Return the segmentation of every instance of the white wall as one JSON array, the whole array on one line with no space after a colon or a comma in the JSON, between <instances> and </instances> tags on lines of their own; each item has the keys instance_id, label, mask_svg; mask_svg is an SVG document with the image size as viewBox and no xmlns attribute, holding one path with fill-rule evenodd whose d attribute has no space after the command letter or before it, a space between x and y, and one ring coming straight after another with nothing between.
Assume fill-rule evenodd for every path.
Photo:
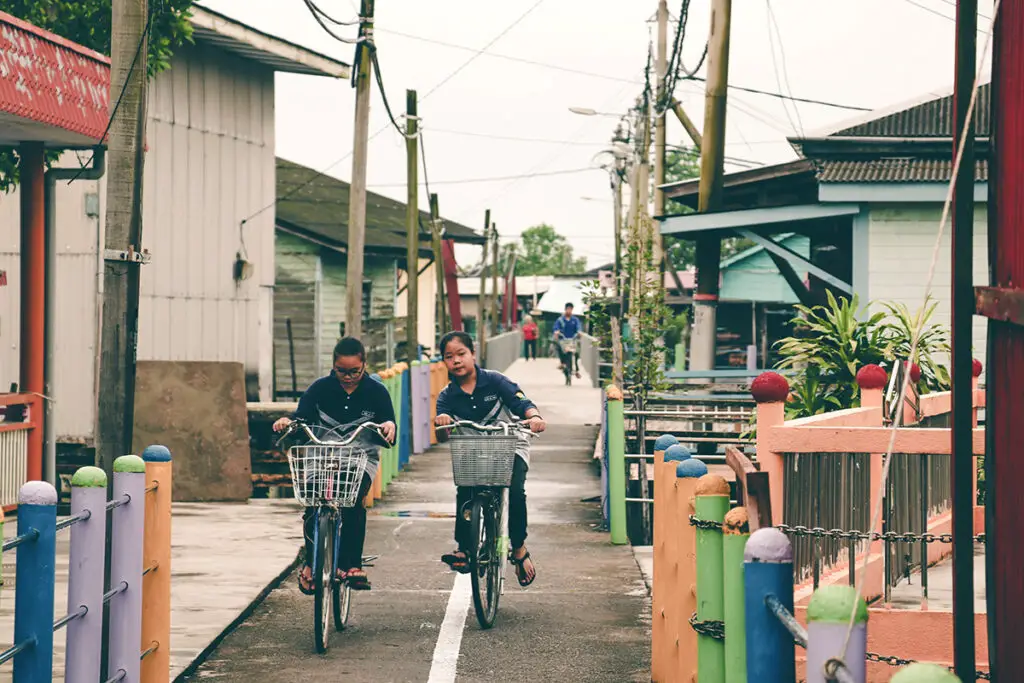
<instances>
[{"instance_id":1,"label":"white wall","mask_svg":"<svg viewBox=\"0 0 1024 683\"><path fill-rule=\"evenodd\" d=\"M917 312L924 301L928 276L939 231L942 207L937 204L875 204L870 207L868 248L869 260L868 298L872 301L902 302L908 306L912 314ZM938 304L931 321L948 327L950 323L951 251L951 226L947 220L940 245L930 292ZM987 206L978 202L975 207L974 238L974 285L987 285ZM973 323L973 356L985 363L987 320L975 315ZM881 310L877 304L872 310Z\"/></svg>"},{"instance_id":2,"label":"white wall","mask_svg":"<svg viewBox=\"0 0 1024 683\"><path fill-rule=\"evenodd\" d=\"M233 263L240 248L240 221L273 202L275 195L274 116L274 76L271 70L203 46L182 48L173 60L171 69L151 81L144 188L143 246L152 252L152 262L142 269L138 356L140 360L240 361L260 378L261 398L269 398L272 362L272 288L274 280L273 209L251 219L243 229L248 258L256 267L252 278L237 285L232 277ZM57 185L57 373L55 390L58 437L64 440L88 440L92 436L95 411L95 360L97 353L97 234L105 212L105 181ZM0 197L0 269L7 269L9 286L0 289L0 388L18 380L20 279L19 196L16 192ZM100 192L100 219L85 215L85 195ZM66 155L61 165L78 166L75 154Z\"/></svg>"},{"instance_id":3,"label":"white wall","mask_svg":"<svg viewBox=\"0 0 1024 683\"><path fill-rule=\"evenodd\" d=\"M418 265L418 270L423 270L418 280L418 298L419 302L418 317L418 334L419 343L427 347L432 347L435 342L436 308L437 284L434 268L429 259L421 258ZM403 290L396 300L396 317L402 317L407 315L407 290ZM398 281L398 289L405 287L407 274L400 270Z\"/></svg>"}]
</instances>

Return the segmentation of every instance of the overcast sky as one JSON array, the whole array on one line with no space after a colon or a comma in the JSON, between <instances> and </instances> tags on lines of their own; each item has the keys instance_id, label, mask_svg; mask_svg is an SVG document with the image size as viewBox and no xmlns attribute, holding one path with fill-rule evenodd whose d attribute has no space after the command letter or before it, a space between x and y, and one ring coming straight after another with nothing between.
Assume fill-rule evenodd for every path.
<instances>
[{"instance_id":1,"label":"overcast sky","mask_svg":"<svg viewBox=\"0 0 1024 683\"><path fill-rule=\"evenodd\" d=\"M657 0L508 0L504 2L457 0L376 0L376 39L386 94L396 116L404 111L406 88L418 90L431 192L438 193L442 216L480 230L488 207L503 239L513 239L523 230L542 221L553 225L592 266L612 259L612 208L607 173L597 167L615 127L617 118L571 114L569 106L584 107L617 115L625 112L643 88L643 73ZM884 108L930 92L942 93L952 88L955 0L767 0L734 4L729 74L730 84L859 107ZM348 82L280 73L277 77L277 155L346 180L350 179L354 91ZM747 163L769 164L796 158L785 137L818 132L864 113L729 90L726 155ZM204 0L201 4L264 31L351 63L355 48L335 41L318 26L301 0ZM401 136L390 128L376 84L372 106L368 180L371 190L405 201L405 147ZM710 0L692 0L684 50L684 64L695 65L707 40ZM700 129L703 117L703 82L681 82L675 93ZM355 19L359 0L317 0L322 10L341 20ZM683 128L670 116L668 143L688 144ZM466 67L464 63L526 13L525 17ZM459 249L461 264L478 260L479 249ZM990 21L979 17L979 51ZM991 17L992 0L980 0L981 14ZM669 0L670 13L677 17L681 2ZM532 178L479 181L523 174ZM356 27L346 27L341 34L354 38ZM421 189L421 207L426 207L426 191ZM749 166L729 165L727 171Z\"/></svg>"}]
</instances>

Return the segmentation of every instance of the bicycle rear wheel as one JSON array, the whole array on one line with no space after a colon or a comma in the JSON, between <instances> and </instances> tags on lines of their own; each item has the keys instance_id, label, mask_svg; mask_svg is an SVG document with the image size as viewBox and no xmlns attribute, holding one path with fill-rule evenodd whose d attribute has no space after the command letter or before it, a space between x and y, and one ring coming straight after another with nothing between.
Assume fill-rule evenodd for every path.
<instances>
[{"instance_id":1,"label":"bicycle rear wheel","mask_svg":"<svg viewBox=\"0 0 1024 683\"><path fill-rule=\"evenodd\" d=\"M334 566L334 521L330 515L321 510L318 518L315 560L313 569L314 587L314 627L316 651L321 654L327 651L329 643L329 622L331 599L335 584L333 580Z\"/></svg>"},{"instance_id":2,"label":"bicycle rear wheel","mask_svg":"<svg viewBox=\"0 0 1024 683\"><path fill-rule=\"evenodd\" d=\"M483 629L488 629L493 625L496 618L500 593L499 581L500 573L503 569L503 558L499 557L496 513L493 506L487 505L478 497L473 503L471 514L471 537L474 541L470 563L473 603L478 622Z\"/></svg>"}]
</instances>

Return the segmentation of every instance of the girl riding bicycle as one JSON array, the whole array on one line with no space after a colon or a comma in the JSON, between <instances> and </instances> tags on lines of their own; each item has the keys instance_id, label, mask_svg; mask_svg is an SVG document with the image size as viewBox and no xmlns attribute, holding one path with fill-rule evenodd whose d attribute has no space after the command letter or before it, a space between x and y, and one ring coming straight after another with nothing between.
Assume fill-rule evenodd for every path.
<instances>
[{"instance_id":1,"label":"girl riding bicycle","mask_svg":"<svg viewBox=\"0 0 1024 683\"><path fill-rule=\"evenodd\" d=\"M544 432L546 425L535 404L527 398L516 383L501 373L480 368L476 363L473 339L466 332L454 331L445 335L438 345L452 382L438 395L436 426L450 425L456 420L469 420L483 425L496 420L507 420L513 415L526 421L533 433ZM520 585L526 587L535 579L536 571L525 544L527 536L527 514L525 484L529 463L529 443L524 436L517 447L509 496L508 518L510 539L513 549L513 562ZM442 561L458 573L467 573L469 569L466 552L474 540L467 538L469 525L461 511L469 501L469 491L459 487L457 491L455 533L456 551L442 556ZM438 441L447 441L448 430L436 430Z\"/></svg>"}]
</instances>

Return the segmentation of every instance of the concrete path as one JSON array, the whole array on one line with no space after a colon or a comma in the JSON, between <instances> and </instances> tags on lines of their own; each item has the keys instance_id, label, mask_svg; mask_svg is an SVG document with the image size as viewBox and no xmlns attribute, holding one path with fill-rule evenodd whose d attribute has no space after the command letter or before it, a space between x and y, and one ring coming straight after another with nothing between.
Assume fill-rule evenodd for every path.
<instances>
[{"instance_id":1,"label":"concrete path","mask_svg":"<svg viewBox=\"0 0 1024 683\"><path fill-rule=\"evenodd\" d=\"M607 535L593 530L600 517L597 504L581 502L599 494L597 468L592 458L599 417L599 392L584 381L565 387L553 359L517 363L508 372L538 404L550 427L535 443L527 486L530 521L529 547L536 562L539 578L526 590L519 588L510 569L496 625L482 632L473 614L466 576L455 577L438 559L453 546L454 490L446 448L437 448L414 459L369 516L366 553L382 555L370 572L374 590L354 594L351 622L346 632L332 635L331 648L324 656L313 651L312 601L298 591L294 573L244 623L228 636L190 680L258 681L263 680L339 680L443 683L506 680L609 682L650 681L650 617L647 591L629 546L610 546Z\"/></svg>"}]
</instances>

